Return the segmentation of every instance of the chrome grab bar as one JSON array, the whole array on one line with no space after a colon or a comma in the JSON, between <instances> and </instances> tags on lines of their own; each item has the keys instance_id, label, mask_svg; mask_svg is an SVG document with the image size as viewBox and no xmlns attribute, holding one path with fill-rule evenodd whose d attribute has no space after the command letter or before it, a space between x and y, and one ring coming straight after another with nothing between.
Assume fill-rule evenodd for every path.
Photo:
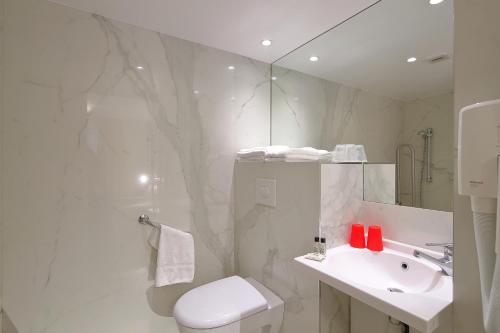
<instances>
[{"instance_id":1,"label":"chrome grab bar","mask_svg":"<svg viewBox=\"0 0 500 333\"><path fill-rule=\"evenodd\" d=\"M424 138L424 142L426 154L427 155L425 159L426 159L426 182L428 183L432 183L432 143L433 129L431 128L426 128L426 129L419 131L418 134L422 136Z\"/></svg>"},{"instance_id":2,"label":"chrome grab bar","mask_svg":"<svg viewBox=\"0 0 500 333\"><path fill-rule=\"evenodd\" d=\"M415 187L415 150L412 144L403 144L399 145L396 151L396 174L397 172L396 180L396 204L400 205L402 204L401 199L401 190L400 186L401 182L400 180L401 176L401 151L404 147L410 152L411 166L411 207L415 207L416 188Z\"/></svg>"}]
</instances>

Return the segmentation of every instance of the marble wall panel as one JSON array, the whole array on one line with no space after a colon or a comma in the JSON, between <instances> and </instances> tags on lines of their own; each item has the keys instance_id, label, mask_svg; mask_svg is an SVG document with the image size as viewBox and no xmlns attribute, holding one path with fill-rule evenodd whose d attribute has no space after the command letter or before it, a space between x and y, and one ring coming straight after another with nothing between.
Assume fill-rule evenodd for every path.
<instances>
[{"instance_id":1,"label":"marble wall panel","mask_svg":"<svg viewBox=\"0 0 500 333\"><path fill-rule=\"evenodd\" d=\"M318 233L320 185L320 169L318 163L256 162L241 162L236 165L235 183L236 223L236 253L238 272L243 277L251 276L275 292L285 303L284 319L281 332L286 333L319 332L319 283L301 270L293 260L296 257L312 251L314 238ZM255 178L275 179L277 183L277 207L270 207L256 204Z\"/></svg>"},{"instance_id":2,"label":"marble wall panel","mask_svg":"<svg viewBox=\"0 0 500 333\"><path fill-rule=\"evenodd\" d=\"M4 288L3 307L20 333L93 332L176 332L175 324L171 316L173 304L180 295L193 287L234 273L234 228L232 202L232 180L234 155L239 147L267 145L269 141L269 65L243 57L149 31L41 0L5 0L4 51L4 86L2 141L3 145L4 249ZM196 271L194 283L157 288L153 288L152 273L155 255L147 243L149 228L137 224L137 216L145 212L156 220L193 233L196 246Z\"/></svg>"},{"instance_id":3,"label":"marble wall panel","mask_svg":"<svg viewBox=\"0 0 500 333\"><path fill-rule=\"evenodd\" d=\"M357 216L361 206L363 198L363 164L323 164L321 167L321 201L320 232L321 236L326 238L327 248L338 246L347 243L351 224L357 221Z\"/></svg>"}]
</instances>

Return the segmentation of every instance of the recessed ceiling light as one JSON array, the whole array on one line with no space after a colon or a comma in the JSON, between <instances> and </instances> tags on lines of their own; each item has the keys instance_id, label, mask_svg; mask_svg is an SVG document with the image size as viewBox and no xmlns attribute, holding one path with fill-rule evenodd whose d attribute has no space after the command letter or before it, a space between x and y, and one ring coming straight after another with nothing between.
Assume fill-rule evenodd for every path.
<instances>
[{"instance_id":1,"label":"recessed ceiling light","mask_svg":"<svg viewBox=\"0 0 500 333\"><path fill-rule=\"evenodd\" d=\"M198 96L199 92L198 90L194 90L193 92L196 96L197 94Z\"/></svg>"},{"instance_id":2,"label":"recessed ceiling light","mask_svg":"<svg viewBox=\"0 0 500 333\"><path fill-rule=\"evenodd\" d=\"M412 63L416 61L418 59L415 57L411 57L407 59L407 61L408 63Z\"/></svg>"},{"instance_id":3,"label":"recessed ceiling light","mask_svg":"<svg viewBox=\"0 0 500 333\"><path fill-rule=\"evenodd\" d=\"M235 66L231 65L227 67L229 71L230 69L231 71L235 69Z\"/></svg>"},{"instance_id":4,"label":"recessed ceiling light","mask_svg":"<svg viewBox=\"0 0 500 333\"><path fill-rule=\"evenodd\" d=\"M320 59L319 58L318 56L313 56L315 55L312 56L308 59L312 62L316 62Z\"/></svg>"},{"instance_id":5,"label":"recessed ceiling light","mask_svg":"<svg viewBox=\"0 0 500 333\"><path fill-rule=\"evenodd\" d=\"M272 76L271 78L273 81L277 80L277 77L276 76Z\"/></svg>"},{"instance_id":6,"label":"recessed ceiling light","mask_svg":"<svg viewBox=\"0 0 500 333\"><path fill-rule=\"evenodd\" d=\"M270 46L272 43L272 41L268 39L263 40L261 41L261 45L266 46Z\"/></svg>"},{"instance_id":7,"label":"recessed ceiling light","mask_svg":"<svg viewBox=\"0 0 500 333\"><path fill-rule=\"evenodd\" d=\"M445 0L429 0L429 4L434 5L438 4L444 1Z\"/></svg>"},{"instance_id":8,"label":"recessed ceiling light","mask_svg":"<svg viewBox=\"0 0 500 333\"><path fill-rule=\"evenodd\" d=\"M142 66L137 66L136 69L140 71L144 69L144 67Z\"/></svg>"}]
</instances>

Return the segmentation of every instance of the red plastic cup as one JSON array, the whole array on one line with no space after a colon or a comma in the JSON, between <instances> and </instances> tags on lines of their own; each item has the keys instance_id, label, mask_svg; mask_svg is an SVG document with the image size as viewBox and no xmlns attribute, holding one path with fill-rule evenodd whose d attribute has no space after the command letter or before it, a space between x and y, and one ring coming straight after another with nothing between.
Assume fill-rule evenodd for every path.
<instances>
[{"instance_id":1,"label":"red plastic cup","mask_svg":"<svg viewBox=\"0 0 500 333\"><path fill-rule=\"evenodd\" d=\"M377 225L370 225L368 231L368 235L367 248L372 251L376 251L379 252L383 250L383 246L382 235L381 227Z\"/></svg>"},{"instance_id":2,"label":"red plastic cup","mask_svg":"<svg viewBox=\"0 0 500 333\"><path fill-rule=\"evenodd\" d=\"M350 245L355 248L365 248L366 244L365 242L364 225L360 224L352 224L351 229L350 241Z\"/></svg>"}]
</instances>

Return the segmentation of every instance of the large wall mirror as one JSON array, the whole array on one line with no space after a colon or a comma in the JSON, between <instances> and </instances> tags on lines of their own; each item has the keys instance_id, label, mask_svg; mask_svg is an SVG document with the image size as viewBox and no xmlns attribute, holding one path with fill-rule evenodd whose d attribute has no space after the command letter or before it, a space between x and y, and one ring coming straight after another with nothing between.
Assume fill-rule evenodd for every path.
<instances>
[{"instance_id":1,"label":"large wall mirror","mask_svg":"<svg viewBox=\"0 0 500 333\"><path fill-rule=\"evenodd\" d=\"M434 5L427 0L382 0L338 26L330 30L275 62L272 67L272 144L283 144L297 146L309 146L331 150L338 144L363 144L369 161L365 168L365 200L377 201L444 211L453 211L453 53L453 1L447 0ZM381 183L398 189L395 193L387 190Z\"/></svg>"}]
</instances>

